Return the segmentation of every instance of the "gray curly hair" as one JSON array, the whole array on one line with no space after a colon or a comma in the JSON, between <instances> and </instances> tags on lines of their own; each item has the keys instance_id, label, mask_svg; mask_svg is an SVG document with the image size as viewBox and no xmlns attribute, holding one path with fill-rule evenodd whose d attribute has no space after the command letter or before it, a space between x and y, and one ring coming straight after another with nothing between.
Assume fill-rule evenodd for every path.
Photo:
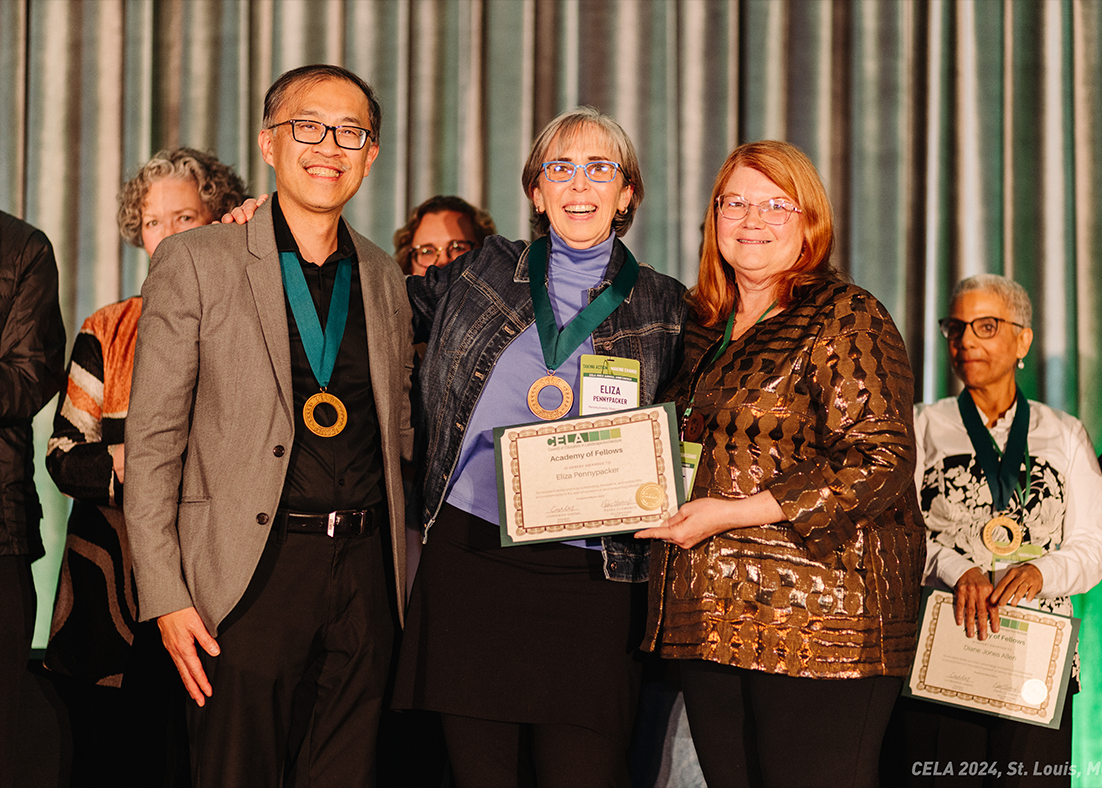
<instances>
[{"instance_id":1,"label":"gray curly hair","mask_svg":"<svg viewBox=\"0 0 1102 788\"><path fill-rule=\"evenodd\" d=\"M118 196L119 206L117 220L120 234L125 241L135 247L142 248L142 212L150 186L156 181L171 177L194 180L202 202L213 218L218 218L243 202L247 195L243 181L233 169L210 154L186 147L160 150L124 184Z\"/></svg>"}]
</instances>

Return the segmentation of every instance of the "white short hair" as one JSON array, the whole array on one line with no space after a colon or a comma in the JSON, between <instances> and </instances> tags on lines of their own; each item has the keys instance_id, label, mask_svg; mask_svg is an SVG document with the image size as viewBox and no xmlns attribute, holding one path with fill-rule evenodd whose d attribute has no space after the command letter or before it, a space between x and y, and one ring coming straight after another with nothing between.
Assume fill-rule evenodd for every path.
<instances>
[{"instance_id":1,"label":"white short hair","mask_svg":"<svg viewBox=\"0 0 1102 788\"><path fill-rule=\"evenodd\" d=\"M1031 327L1032 313L1031 299L1022 285L1007 277L994 274L986 273L973 276L960 281L953 290L951 304L955 304L959 297L967 292L980 291L992 292L1003 300L1013 317L1015 322L1026 328Z\"/></svg>"}]
</instances>

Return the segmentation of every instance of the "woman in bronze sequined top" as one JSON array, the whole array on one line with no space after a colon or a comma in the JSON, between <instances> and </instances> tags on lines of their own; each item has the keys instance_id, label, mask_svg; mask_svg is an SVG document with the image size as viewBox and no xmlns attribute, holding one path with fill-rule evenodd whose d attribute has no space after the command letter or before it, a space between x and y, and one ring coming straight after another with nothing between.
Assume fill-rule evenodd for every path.
<instances>
[{"instance_id":1,"label":"woman in bronze sequined top","mask_svg":"<svg viewBox=\"0 0 1102 788\"><path fill-rule=\"evenodd\" d=\"M699 283L689 296L695 319L686 328L684 366L664 398L677 402L684 440L703 444L701 459L688 501L664 526L636 534L653 539L647 648L680 662L687 716L709 788L742 785L875 785L878 753L885 726L914 652L925 536L914 487L913 379L902 338L885 308L867 292L843 281L828 261L833 242L832 210L816 169L803 153L785 142L762 141L737 147L716 177L705 233Z\"/></svg>"}]
</instances>

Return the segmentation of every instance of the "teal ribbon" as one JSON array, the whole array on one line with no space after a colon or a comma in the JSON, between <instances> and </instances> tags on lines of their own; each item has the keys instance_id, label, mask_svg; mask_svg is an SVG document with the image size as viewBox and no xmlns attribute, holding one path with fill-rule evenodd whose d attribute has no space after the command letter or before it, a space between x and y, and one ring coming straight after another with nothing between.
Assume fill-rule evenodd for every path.
<instances>
[{"instance_id":1,"label":"teal ribbon","mask_svg":"<svg viewBox=\"0 0 1102 788\"><path fill-rule=\"evenodd\" d=\"M639 266L631 252L625 248L627 259L611 285L603 291L562 329L558 330L546 284L548 258L550 246L549 238L545 236L530 244L528 257L530 290L534 308L537 328L545 363L549 371L555 371L592 334L593 330L612 314L630 293L638 278Z\"/></svg>"},{"instance_id":2,"label":"teal ribbon","mask_svg":"<svg viewBox=\"0 0 1102 788\"><path fill-rule=\"evenodd\" d=\"M351 275L352 267L350 258L340 259L330 304L325 331L323 335L317 312L296 254L292 252L280 252L280 259L282 280L303 345L313 373L322 390L327 387L335 365L336 358L345 328L349 308Z\"/></svg>"},{"instance_id":3,"label":"teal ribbon","mask_svg":"<svg viewBox=\"0 0 1102 788\"><path fill-rule=\"evenodd\" d=\"M1005 511L1015 490L1021 497L1021 504L1025 504L1029 486L1028 471L1027 437L1029 418L1029 404L1020 389L1016 387L1017 408L1011 427L1005 451L1000 453L982 419L969 391L965 389L958 397L958 408L974 450L991 492L995 511ZM1023 495L1019 481L1019 475L1024 461L1027 468L1027 492Z\"/></svg>"}]
</instances>

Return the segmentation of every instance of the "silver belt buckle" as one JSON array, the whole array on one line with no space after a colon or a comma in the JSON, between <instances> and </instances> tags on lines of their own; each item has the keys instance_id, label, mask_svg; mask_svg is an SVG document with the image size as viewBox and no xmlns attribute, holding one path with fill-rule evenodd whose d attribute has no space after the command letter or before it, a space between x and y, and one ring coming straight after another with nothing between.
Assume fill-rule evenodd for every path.
<instances>
[{"instance_id":1,"label":"silver belt buckle","mask_svg":"<svg viewBox=\"0 0 1102 788\"><path fill-rule=\"evenodd\" d=\"M328 515L327 535L332 539L335 535L335 530L337 518L337 511L331 511Z\"/></svg>"}]
</instances>

